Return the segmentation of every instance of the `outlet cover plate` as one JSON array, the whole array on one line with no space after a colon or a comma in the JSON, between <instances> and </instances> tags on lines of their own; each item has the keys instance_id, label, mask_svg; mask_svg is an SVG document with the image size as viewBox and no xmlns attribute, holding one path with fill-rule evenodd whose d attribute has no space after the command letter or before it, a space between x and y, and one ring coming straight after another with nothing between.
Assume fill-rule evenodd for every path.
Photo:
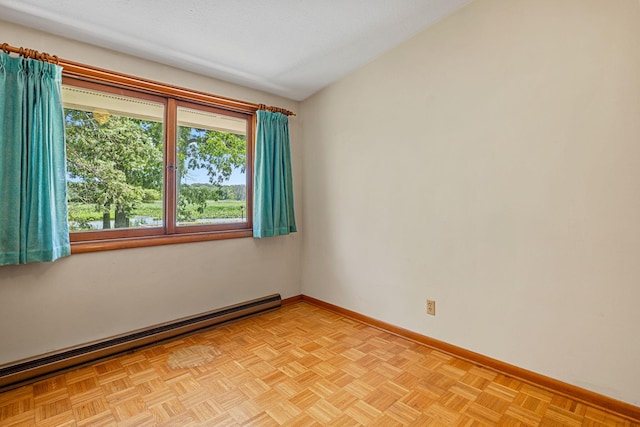
<instances>
[{"instance_id":1,"label":"outlet cover plate","mask_svg":"<svg viewBox=\"0 0 640 427\"><path fill-rule=\"evenodd\" d=\"M435 316L436 314L436 304L435 300L427 300L426 305L426 313L429 315Z\"/></svg>"}]
</instances>

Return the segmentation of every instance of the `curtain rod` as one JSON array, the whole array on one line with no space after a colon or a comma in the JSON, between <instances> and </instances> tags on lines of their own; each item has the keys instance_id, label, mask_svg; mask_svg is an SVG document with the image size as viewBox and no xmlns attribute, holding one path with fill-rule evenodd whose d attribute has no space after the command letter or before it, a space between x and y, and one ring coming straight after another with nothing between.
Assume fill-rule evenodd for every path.
<instances>
[{"instance_id":1,"label":"curtain rod","mask_svg":"<svg viewBox=\"0 0 640 427\"><path fill-rule=\"evenodd\" d=\"M7 43L1 43L0 48L5 54L16 53L23 57L56 64L61 66L72 75L86 75L87 71L99 79L107 74L120 76L125 80L135 80L139 82L145 82L144 86L152 87L158 83L139 78L132 78L123 74L113 72L99 69L98 68L62 59L55 55L51 55L47 53L21 47L19 48L12 46ZM278 112L290 116L295 116L294 112L280 107L268 106L264 104L257 104L224 97L207 95L214 98L227 106L247 108L255 110L264 110L272 112ZM84 72L79 73L80 69Z\"/></svg>"},{"instance_id":2,"label":"curtain rod","mask_svg":"<svg viewBox=\"0 0 640 427\"><path fill-rule=\"evenodd\" d=\"M21 56L28 58L39 60L44 62L48 62L56 64L59 64L59 58L54 55L50 55L47 53L21 47L19 48L11 46L7 43L3 43L1 46L2 51L7 54L12 53L17 53Z\"/></svg>"}]
</instances>

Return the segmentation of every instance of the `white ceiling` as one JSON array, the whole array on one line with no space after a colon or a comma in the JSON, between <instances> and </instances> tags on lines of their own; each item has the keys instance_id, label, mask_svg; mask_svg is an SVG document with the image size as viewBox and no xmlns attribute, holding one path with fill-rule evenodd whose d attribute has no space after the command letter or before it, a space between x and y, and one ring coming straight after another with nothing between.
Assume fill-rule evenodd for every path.
<instances>
[{"instance_id":1,"label":"white ceiling","mask_svg":"<svg viewBox=\"0 0 640 427\"><path fill-rule=\"evenodd\" d=\"M300 101L366 63L466 4L469 0L147 0L0 0L0 19L133 55Z\"/></svg>"}]
</instances>

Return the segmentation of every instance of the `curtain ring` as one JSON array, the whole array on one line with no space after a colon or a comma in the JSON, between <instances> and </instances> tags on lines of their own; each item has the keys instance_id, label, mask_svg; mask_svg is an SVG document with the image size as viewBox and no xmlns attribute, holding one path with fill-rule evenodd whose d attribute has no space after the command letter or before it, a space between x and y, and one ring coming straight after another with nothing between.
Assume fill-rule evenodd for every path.
<instances>
[{"instance_id":1,"label":"curtain ring","mask_svg":"<svg viewBox=\"0 0 640 427\"><path fill-rule=\"evenodd\" d=\"M2 47L2 50L5 54L9 54L10 52L8 48L8 43L3 43L1 49Z\"/></svg>"}]
</instances>

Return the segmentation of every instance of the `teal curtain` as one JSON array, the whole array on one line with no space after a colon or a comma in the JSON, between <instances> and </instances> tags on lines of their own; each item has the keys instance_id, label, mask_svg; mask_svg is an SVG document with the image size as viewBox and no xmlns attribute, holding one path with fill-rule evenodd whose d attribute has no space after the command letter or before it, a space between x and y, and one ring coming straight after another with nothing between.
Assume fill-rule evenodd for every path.
<instances>
[{"instance_id":1,"label":"teal curtain","mask_svg":"<svg viewBox=\"0 0 640 427\"><path fill-rule=\"evenodd\" d=\"M15 58L0 52L0 265L50 261L70 254L67 214L65 159L64 116L61 98L61 82L62 68L53 64L25 58Z\"/></svg>"},{"instance_id":2,"label":"teal curtain","mask_svg":"<svg viewBox=\"0 0 640 427\"><path fill-rule=\"evenodd\" d=\"M288 234L296 231L294 208L288 117L282 113L259 110L257 114L257 133L254 175L254 203L253 236L259 238Z\"/></svg>"}]
</instances>

